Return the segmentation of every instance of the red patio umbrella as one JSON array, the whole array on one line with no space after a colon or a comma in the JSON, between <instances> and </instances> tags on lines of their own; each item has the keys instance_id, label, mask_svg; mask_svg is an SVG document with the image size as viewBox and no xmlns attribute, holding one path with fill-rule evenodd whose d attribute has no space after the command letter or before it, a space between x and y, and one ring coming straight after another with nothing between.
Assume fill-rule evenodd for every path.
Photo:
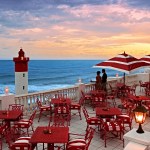
<instances>
[{"instance_id":1,"label":"red patio umbrella","mask_svg":"<svg viewBox=\"0 0 150 150\"><path fill-rule=\"evenodd\" d=\"M96 68L103 68L107 69L105 68L116 70L123 72L124 72L124 84L125 82L125 73L129 74L130 73L140 68L146 67L150 65L149 64L144 62L144 61L138 59L128 54L127 55L124 51L124 53L118 55L106 61L99 63L94 66Z\"/></svg>"},{"instance_id":2,"label":"red patio umbrella","mask_svg":"<svg viewBox=\"0 0 150 150\"><path fill-rule=\"evenodd\" d=\"M143 60L145 62L150 64L150 55L146 55L139 60Z\"/></svg>"}]
</instances>

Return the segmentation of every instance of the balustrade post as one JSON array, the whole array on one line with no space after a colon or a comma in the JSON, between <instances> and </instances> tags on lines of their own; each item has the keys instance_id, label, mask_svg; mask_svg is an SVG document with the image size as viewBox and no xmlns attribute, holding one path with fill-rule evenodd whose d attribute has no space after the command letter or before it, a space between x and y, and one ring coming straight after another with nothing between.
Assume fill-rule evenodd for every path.
<instances>
[{"instance_id":1,"label":"balustrade post","mask_svg":"<svg viewBox=\"0 0 150 150\"><path fill-rule=\"evenodd\" d=\"M78 101L80 99L82 95L81 91L85 92L85 84L83 83L76 83L77 86L78 84L77 97Z\"/></svg>"}]
</instances>

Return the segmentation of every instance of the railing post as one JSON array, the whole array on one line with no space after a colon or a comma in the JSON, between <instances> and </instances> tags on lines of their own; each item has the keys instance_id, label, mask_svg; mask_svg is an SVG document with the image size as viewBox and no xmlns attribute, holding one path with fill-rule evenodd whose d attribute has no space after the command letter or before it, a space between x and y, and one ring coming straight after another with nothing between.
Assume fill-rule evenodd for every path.
<instances>
[{"instance_id":1,"label":"railing post","mask_svg":"<svg viewBox=\"0 0 150 150\"><path fill-rule=\"evenodd\" d=\"M83 83L76 83L77 86L78 84L77 97L78 101L80 99L82 95L81 91L85 92L85 84Z\"/></svg>"}]
</instances>

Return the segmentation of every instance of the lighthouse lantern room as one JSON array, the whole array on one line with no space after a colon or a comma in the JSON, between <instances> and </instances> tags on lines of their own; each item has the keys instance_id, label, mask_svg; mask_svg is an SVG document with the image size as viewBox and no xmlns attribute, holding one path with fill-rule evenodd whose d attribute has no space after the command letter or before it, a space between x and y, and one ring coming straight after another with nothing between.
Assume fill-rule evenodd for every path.
<instances>
[{"instance_id":1,"label":"lighthouse lantern room","mask_svg":"<svg viewBox=\"0 0 150 150\"><path fill-rule=\"evenodd\" d=\"M25 94L29 93L28 92L28 65L29 57L25 57L25 54L22 48L21 48L19 52L18 53L18 57L13 58L13 60L15 63L15 91L16 95Z\"/></svg>"}]
</instances>

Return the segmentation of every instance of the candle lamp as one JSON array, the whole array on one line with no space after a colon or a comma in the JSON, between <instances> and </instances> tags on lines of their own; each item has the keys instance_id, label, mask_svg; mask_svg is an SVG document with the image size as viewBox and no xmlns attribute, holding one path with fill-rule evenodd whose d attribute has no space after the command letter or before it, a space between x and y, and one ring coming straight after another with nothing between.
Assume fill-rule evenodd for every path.
<instances>
[{"instance_id":1,"label":"candle lamp","mask_svg":"<svg viewBox=\"0 0 150 150\"><path fill-rule=\"evenodd\" d=\"M8 95L9 93L9 88L7 87L6 86L4 92L5 90L5 95Z\"/></svg>"}]
</instances>

